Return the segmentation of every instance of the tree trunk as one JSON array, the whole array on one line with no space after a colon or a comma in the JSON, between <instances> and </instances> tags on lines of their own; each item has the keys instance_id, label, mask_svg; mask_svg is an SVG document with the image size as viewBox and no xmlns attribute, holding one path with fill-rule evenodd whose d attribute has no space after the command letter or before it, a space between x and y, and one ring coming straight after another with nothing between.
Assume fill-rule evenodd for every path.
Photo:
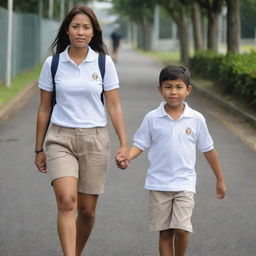
<instances>
[{"instance_id":1,"label":"tree trunk","mask_svg":"<svg viewBox=\"0 0 256 256\"><path fill-rule=\"evenodd\" d=\"M212 51L216 51L217 53L218 47L218 38L219 30L218 26L219 26L218 22L219 18L219 14L213 12L209 10L208 11L208 24L207 45L207 49Z\"/></svg>"},{"instance_id":2,"label":"tree trunk","mask_svg":"<svg viewBox=\"0 0 256 256\"><path fill-rule=\"evenodd\" d=\"M239 0L226 0L227 6L227 49L228 53L239 53L239 49L240 31L240 5Z\"/></svg>"},{"instance_id":3,"label":"tree trunk","mask_svg":"<svg viewBox=\"0 0 256 256\"><path fill-rule=\"evenodd\" d=\"M194 37L193 35L194 41L194 45L195 51L199 51L197 50L203 49L202 29L202 22L200 9L198 4L196 3L194 3L192 9L192 15L193 25L193 29Z\"/></svg>"},{"instance_id":4,"label":"tree trunk","mask_svg":"<svg viewBox=\"0 0 256 256\"><path fill-rule=\"evenodd\" d=\"M152 29L152 25L149 21L145 15L143 15L142 18L142 36L143 46L142 46L144 51L148 51L151 50L151 42L152 38L151 37Z\"/></svg>"},{"instance_id":5,"label":"tree trunk","mask_svg":"<svg viewBox=\"0 0 256 256\"><path fill-rule=\"evenodd\" d=\"M184 64L184 65L188 66L189 60L189 31L187 17L185 8L181 8L180 11L180 16L176 21L178 28L178 32L180 44L180 48L181 60Z\"/></svg>"}]
</instances>

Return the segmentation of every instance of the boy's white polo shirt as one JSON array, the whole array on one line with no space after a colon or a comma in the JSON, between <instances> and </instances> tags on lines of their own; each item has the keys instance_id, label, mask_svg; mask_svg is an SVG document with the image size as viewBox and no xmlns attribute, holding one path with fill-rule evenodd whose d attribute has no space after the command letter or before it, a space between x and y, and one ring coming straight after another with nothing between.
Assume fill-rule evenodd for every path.
<instances>
[{"instance_id":1,"label":"boy's white polo shirt","mask_svg":"<svg viewBox=\"0 0 256 256\"><path fill-rule=\"evenodd\" d=\"M162 102L158 108L148 113L144 118L139 129L134 136L134 145L143 150L149 149L148 155L149 165L144 189L160 191L183 191L185 190L195 192L196 188L196 174L195 170L196 156L196 147L202 152L210 151L213 147L213 141L210 135L204 118L202 114L192 109L185 102L185 108L183 113L178 120L173 120L172 117L167 114L164 108L165 102Z\"/></svg>"},{"instance_id":2,"label":"boy's white polo shirt","mask_svg":"<svg viewBox=\"0 0 256 256\"><path fill-rule=\"evenodd\" d=\"M86 59L79 65L75 64L70 58L68 52L69 45L60 55L58 67L55 77L56 89L56 99L57 103L54 107L51 119L52 123L65 127L89 128L94 127L105 127L107 122L105 109L101 101L102 85L102 80L98 64L98 53L97 53L89 47L89 49ZM116 70L113 62L110 56L106 55L104 83L104 91L107 91L119 88L119 82ZM39 87L44 90L49 91L53 91L53 87L51 69L52 55L45 60L42 68L39 80Z\"/></svg>"}]
</instances>

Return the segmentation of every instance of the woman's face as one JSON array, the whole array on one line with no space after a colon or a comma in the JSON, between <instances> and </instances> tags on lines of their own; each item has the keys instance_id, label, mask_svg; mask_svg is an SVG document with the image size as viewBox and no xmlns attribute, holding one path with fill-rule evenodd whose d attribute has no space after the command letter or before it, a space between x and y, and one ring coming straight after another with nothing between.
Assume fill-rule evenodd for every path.
<instances>
[{"instance_id":1,"label":"woman's face","mask_svg":"<svg viewBox=\"0 0 256 256\"><path fill-rule=\"evenodd\" d=\"M93 33L93 27L90 19L88 15L82 14L77 14L73 19L69 25L67 32L67 33L69 37L71 47L80 48L82 48L87 47L91 40L94 34Z\"/></svg>"}]
</instances>

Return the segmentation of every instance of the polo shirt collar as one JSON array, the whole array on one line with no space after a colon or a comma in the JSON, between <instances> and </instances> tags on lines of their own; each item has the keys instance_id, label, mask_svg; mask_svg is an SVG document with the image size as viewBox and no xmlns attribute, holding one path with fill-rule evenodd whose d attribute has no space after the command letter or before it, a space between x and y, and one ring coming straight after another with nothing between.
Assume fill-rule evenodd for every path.
<instances>
[{"instance_id":1,"label":"polo shirt collar","mask_svg":"<svg viewBox=\"0 0 256 256\"><path fill-rule=\"evenodd\" d=\"M186 102L184 102L185 106L183 113L180 117L180 118L185 117L192 117L193 115L193 111L188 105ZM157 110L157 113L159 117L169 116L165 110L164 107L166 103L167 102L161 102L161 103Z\"/></svg>"},{"instance_id":2,"label":"polo shirt collar","mask_svg":"<svg viewBox=\"0 0 256 256\"><path fill-rule=\"evenodd\" d=\"M85 59L82 63L87 62L93 62L96 58L97 54L94 50L93 51L89 45L88 48L88 53ZM69 44L64 51L60 54L61 56L62 61L65 62L71 61L72 63L72 61L68 53L68 48L69 50L70 46Z\"/></svg>"}]
</instances>

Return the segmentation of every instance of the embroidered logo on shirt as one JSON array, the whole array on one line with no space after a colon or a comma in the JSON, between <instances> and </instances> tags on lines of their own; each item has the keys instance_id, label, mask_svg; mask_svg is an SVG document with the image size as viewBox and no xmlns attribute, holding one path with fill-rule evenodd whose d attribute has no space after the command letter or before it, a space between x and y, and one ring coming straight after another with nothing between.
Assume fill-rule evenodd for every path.
<instances>
[{"instance_id":1,"label":"embroidered logo on shirt","mask_svg":"<svg viewBox=\"0 0 256 256\"><path fill-rule=\"evenodd\" d=\"M98 81L99 77L100 76L96 73L93 73L92 76L92 80L94 81Z\"/></svg>"},{"instance_id":2,"label":"embroidered logo on shirt","mask_svg":"<svg viewBox=\"0 0 256 256\"><path fill-rule=\"evenodd\" d=\"M188 133L188 135L192 133L192 129L191 128L187 128L185 131L187 135Z\"/></svg>"}]
</instances>

